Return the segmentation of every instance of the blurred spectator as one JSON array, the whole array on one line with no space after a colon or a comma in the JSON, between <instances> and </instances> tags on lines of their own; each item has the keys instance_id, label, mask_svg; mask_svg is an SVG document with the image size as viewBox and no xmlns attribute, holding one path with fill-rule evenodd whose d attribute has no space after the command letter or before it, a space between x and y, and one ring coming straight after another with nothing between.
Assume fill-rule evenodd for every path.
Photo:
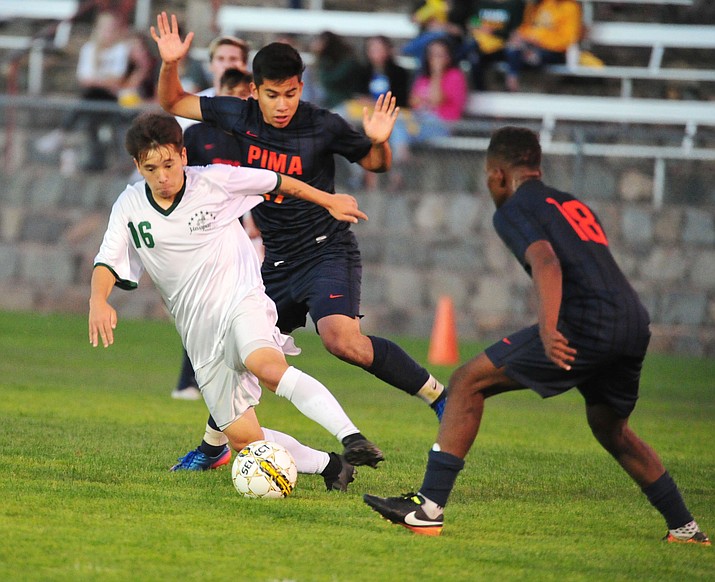
<instances>
[{"instance_id":1,"label":"blurred spectator","mask_svg":"<svg viewBox=\"0 0 715 582\"><path fill-rule=\"evenodd\" d=\"M372 103L381 95L391 91L396 100L397 107L407 107L410 77L410 73L395 62L393 42L385 36L379 35L367 38L365 44L365 54L366 62L362 67L358 82L358 92L363 95L369 95Z\"/></svg>"},{"instance_id":2,"label":"blurred spectator","mask_svg":"<svg viewBox=\"0 0 715 582\"><path fill-rule=\"evenodd\" d=\"M135 78L128 76L132 43L129 39L124 20L117 14L107 11L98 14L89 40L80 49L76 72L77 82L81 89L81 99L88 101L100 101L117 102L121 90L127 88L127 81L135 82ZM67 132L74 129L80 120L84 123L88 136L88 147L89 157L83 169L92 170L102 170L105 166L105 146L111 139L115 122L104 112L88 112L72 111L62 120L61 127L38 140L37 149L43 153L49 153L56 150L63 145ZM74 169L73 164L66 164L65 171L70 174Z\"/></svg>"},{"instance_id":3,"label":"blurred spectator","mask_svg":"<svg viewBox=\"0 0 715 582\"><path fill-rule=\"evenodd\" d=\"M538 68L547 64L562 64L566 62L566 50L579 41L582 33L581 6L576 0L542 0L534 4L527 5L523 22L512 35L505 50L507 63L506 86L509 91L519 91L519 74L523 67Z\"/></svg>"},{"instance_id":4,"label":"blurred spectator","mask_svg":"<svg viewBox=\"0 0 715 582\"><path fill-rule=\"evenodd\" d=\"M235 68L247 73L249 68L248 63L250 48L249 44L244 40L233 36L223 35L212 40L209 46L209 70L212 78L213 90L213 95L218 94L222 75L228 68Z\"/></svg>"},{"instance_id":5,"label":"blurred spectator","mask_svg":"<svg viewBox=\"0 0 715 582\"><path fill-rule=\"evenodd\" d=\"M133 31L129 33L128 39L130 44L129 61L122 88L119 93L119 104L126 107L134 107L146 102L154 101L155 95L155 89L157 84L160 61L154 52L153 43L149 42L147 35L138 31Z\"/></svg>"},{"instance_id":6,"label":"blurred spectator","mask_svg":"<svg viewBox=\"0 0 715 582\"><path fill-rule=\"evenodd\" d=\"M401 54L418 59L420 69L425 68L425 51L428 44L437 39L449 39L452 44L456 61L460 61L463 55L461 51L466 31L466 23L471 13L471 2L464 0L426 0L412 13L412 20L421 27L417 37L403 45Z\"/></svg>"},{"instance_id":7,"label":"blurred spectator","mask_svg":"<svg viewBox=\"0 0 715 582\"><path fill-rule=\"evenodd\" d=\"M505 59L505 47L510 36L521 24L524 16L525 4L524 0L478 0L475 4L473 13L469 19L467 37L465 41L466 51L466 57L470 64L473 87L478 91L486 90L485 75L486 70L494 64Z\"/></svg>"},{"instance_id":8,"label":"blurred spectator","mask_svg":"<svg viewBox=\"0 0 715 582\"><path fill-rule=\"evenodd\" d=\"M395 98L397 106L404 109L408 104L411 72L396 63L394 55L394 45L388 37L381 35L376 35L366 39L364 45L365 61L362 65L358 81L358 89L359 97L354 103L348 105L346 113L349 119L354 123L361 123L363 106L371 107L380 95L385 95L389 90ZM361 172L365 187L373 190L377 184L378 176L371 172ZM351 172L353 176L361 169L356 169L351 165ZM396 144L391 136L390 143L394 151Z\"/></svg>"},{"instance_id":9,"label":"blurred spectator","mask_svg":"<svg viewBox=\"0 0 715 582\"><path fill-rule=\"evenodd\" d=\"M456 62L450 41L445 38L438 38L431 41L426 48L426 62L424 70L417 76L412 86L409 97L410 109L401 111L391 137L391 143L394 147L393 158L395 167L391 172L392 181L391 185L394 189L400 186L402 178L399 167L409 158L409 145L437 137L444 137L450 135L453 122L462 118L468 96L468 83L465 75Z\"/></svg>"},{"instance_id":10,"label":"blurred spectator","mask_svg":"<svg viewBox=\"0 0 715 582\"><path fill-rule=\"evenodd\" d=\"M249 44L244 40L233 36L223 35L213 39L209 45L209 59L208 68L210 75L211 86L197 93L203 96L216 96L219 91L222 76L227 69L232 68L237 69L243 72L248 72L248 63L250 48ZM190 126L198 122L194 120L178 117L176 118L184 131Z\"/></svg>"},{"instance_id":11,"label":"blurred spectator","mask_svg":"<svg viewBox=\"0 0 715 582\"><path fill-rule=\"evenodd\" d=\"M462 116L467 100L467 83L464 73L459 67L455 60L450 42L445 39L438 39L431 42L426 48L426 64L424 69L414 81L409 98L410 109L423 120L421 133L427 132L431 134L424 137L431 137L435 134L446 135L449 131L449 122L459 120ZM433 129L424 129L428 127Z\"/></svg>"},{"instance_id":12,"label":"blurred spectator","mask_svg":"<svg viewBox=\"0 0 715 582\"><path fill-rule=\"evenodd\" d=\"M343 37L329 31L324 31L315 37L311 44L312 51L315 56L315 69L317 73L317 78L322 90L322 102L318 104L330 110L344 113L345 103L357 93L358 89L357 81L359 76L360 66L352 48Z\"/></svg>"}]
</instances>

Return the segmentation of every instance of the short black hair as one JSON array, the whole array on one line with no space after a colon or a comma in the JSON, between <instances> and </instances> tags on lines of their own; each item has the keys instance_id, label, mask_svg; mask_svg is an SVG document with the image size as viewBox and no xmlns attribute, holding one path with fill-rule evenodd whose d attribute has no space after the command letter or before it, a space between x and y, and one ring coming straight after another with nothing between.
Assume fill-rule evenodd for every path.
<instances>
[{"instance_id":1,"label":"short black hair","mask_svg":"<svg viewBox=\"0 0 715 582\"><path fill-rule=\"evenodd\" d=\"M492 135L487 151L487 158L495 158L507 163L510 167L522 166L533 168L539 168L541 164L541 157L542 153L538 135L528 128L511 126L505 126L495 131Z\"/></svg>"},{"instance_id":2,"label":"short black hair","mask_svg":"<svg viewBox=\"0 0 715 582\"><path fill-rule=\"evenodd\" d=\"M220 79L219 86L229 88L227 89L232 89L241 84L249 84L252 80L252 75L235 68L228 68L223 73Z\"/></svg>"},{"instance_id":3,"label":"short black hair","mask_svg":"<svg viewBox=\"0 0 715 582\"><path fill-rule=\"evenodd\" d=\"M299 52L294 47L282 42L273 42L260 49L256 54L253 60L252 68L254 83L259 88L264 80L279 81L283 81L296 76L301 80L305 66Z\"/></svg>"},{"instance_id":4,"label":"short black hair","mask_svg":"<svg viewBox=\"0 0 715 582\"><path fill-rule=\"evenodd\" d=\"M141 162L151 150L163 147L174 146L179 153L183 148L183 135L181 127L174 116L161 112L145 112L136 117L127 131L125 138L125 147L127 151L137 162Z\"/></svg>"}]
</instances>

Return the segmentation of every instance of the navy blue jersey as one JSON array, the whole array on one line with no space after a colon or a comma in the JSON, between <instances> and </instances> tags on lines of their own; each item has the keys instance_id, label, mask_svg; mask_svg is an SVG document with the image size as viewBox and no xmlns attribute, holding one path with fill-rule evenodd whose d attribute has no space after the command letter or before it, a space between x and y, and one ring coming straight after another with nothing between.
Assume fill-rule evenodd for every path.
<instances>
[{"instance_id":1,"label":"navy blue jersey","mask_svg":"<svg viewBox=\"0 0 715 582\"><path fill-rule=\"evenodd\" d=\"M184 142L187 152L188 166L202 166L212 164L224 164L236 166L240 166L240 147L233 135L213 126L203 123L190 125L184 132Z\"/></svg>"},{"instance_id":2,"label":"navy blue jersey","mask_svg":"<svg viewBox=\"0 0 715 582\"><path fill-rule=\"evenodd\" d=\"M253 99L243 100L230 97L201 97L202 119L233 134L238 143L239 161L242 166L271 169L298 179L327 192L334 192L335 165L333 155L338 153L354 163L367 156L372 144L365 135L357 131L338 115L301 101L294 116L286 128L277 128L265 123L257 101ZM251 211L262 235L268 261L304 260L348 235L349 223L337 221L323 208L309 202L273 194Z\"/></svg>"},{"instance_id":3,"label":"navy blue jersey","mask_svg":"<svg viewBox=\"0 0 715 582\"><path fill-rule=\"evenodd\" d=\"M648 337L649 317L637 295L616 263L609 249L607 237L597 217L589 207L569 194L555 190L536 180L530 180L521 185L517 190L495 213L493 223L499 235L529 274L530 270L525 260L525 252L532 243L542 240L550 242L560 262L563 276L563 292L558 326L570 341L575 333L581 341L596 349L612 349L628 354L632 350L641 350L644 338Z\"/></svg>"}]
</instances>

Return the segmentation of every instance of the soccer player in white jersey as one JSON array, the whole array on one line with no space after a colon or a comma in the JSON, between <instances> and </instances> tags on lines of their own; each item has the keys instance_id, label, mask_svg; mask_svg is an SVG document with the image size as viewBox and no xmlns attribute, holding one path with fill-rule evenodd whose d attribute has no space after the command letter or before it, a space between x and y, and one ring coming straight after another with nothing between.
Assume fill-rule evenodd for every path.
<instances>
[{"instance_id":1,"label":"soccer player in white jersey","mask_svg":"<svg viewBox=\"0 0 715 582\"><path fill-rule=\"evenodd\" d=\"M136 118L127 132L125 145L143 179L126 187L113 206L108 225L92 274L89 316L89 342L96 347L100 341L106 348L113 343L118 314L107 301L114 287L134 289L144 271L151 277L169 310L196 371L197 380L208 409L236 451L255 440L274 440L292 452L300 472L323 474L328 488L344 490L352 479L352 465L375 465L383 459L382 452L361 434L326 387L313 378L288 365L284 355L299 353L290 336L279 333L275 306L265 293L256 251L237 218L262 201L265 193L285 195L306 200L326 208L336 219L353 223L367 218L351 195L325 193L293 178L267 170L219 165L188 167L181 128L173 116L162 113L145 113ZM261 428L253 411L260 398L260 384L290 401L305 415L322 426L345 444L342 458L305 447L287 435Z\"/></svg>"}]
</instances>

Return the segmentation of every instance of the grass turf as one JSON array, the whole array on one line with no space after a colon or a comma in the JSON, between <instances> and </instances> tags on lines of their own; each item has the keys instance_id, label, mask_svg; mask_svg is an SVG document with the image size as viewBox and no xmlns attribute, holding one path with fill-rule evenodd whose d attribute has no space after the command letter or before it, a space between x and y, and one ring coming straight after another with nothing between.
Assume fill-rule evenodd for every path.
<instances>
[{"instance_id":1,"label":"grass turf","mask_svg":"<svg viewBox=\"0 0 715 582\"><path fill-rule=\"evenodd\" d=\"M295 495L283 501L243 500L232 488L228 467L204 473L173 474L166 471L176 457L199 443L207 413L202 402L173 401L169 396L180 367L180 344L171 323L121 320L111 349L89 347L85 317L0 313L0 540L0 580L204 580L228 578L259 581L504 580L713 580L715 557L713 548L667 545L659 541L666 530L661 518L613 461L596 444L585 423L582 401L576 392L543 402L531 392L504 394L489 401L479 437L450 501L441 538L422 538L380 519L361 502L362 492L391 496L420 486L427 452L436 432L436 420L429 408L326 354L313 333L296 334L304 354L291 362L327 384L359 427L385 450L387 461L376 471L364 468L347 494L325 493L321 477L300 475ZM641 400L632 421L635 430L657 449L679 484L693 513L706 531L715 534L715 457L712 444L715 433L715 361L652 355L645 364ZM256 412L264 425L293 434L306 444L328 450L340 448L333 438L281 399L267 392ZM420 360L425 360L427 341L407 340L399 342ZM462 344L462 358L477 352L478 346ZM450 370L438 367L436 374L446 381Z\"/></svg>"}]
</instances>

